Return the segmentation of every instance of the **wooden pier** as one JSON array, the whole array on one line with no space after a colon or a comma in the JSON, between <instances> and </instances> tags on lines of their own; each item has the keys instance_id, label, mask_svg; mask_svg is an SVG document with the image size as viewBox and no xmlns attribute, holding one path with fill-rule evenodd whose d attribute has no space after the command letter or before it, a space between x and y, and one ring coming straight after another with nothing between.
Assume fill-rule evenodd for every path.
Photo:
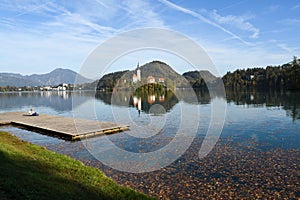
<instances>
[{"instance_id":1,"label":"wooden pier","mask_svg":"<svg viewBox=\"0 0 300 200\"><path fill-rule=\"evenodd\" d=\"M106 134L110 134L122 131L128 130L130 126L126 125L121 125L113 123L106 122L102 122L95 120L90 120L80 119L68 117L58 116L45 114L41 114L38 116L23 116L24 112L9 112L5 113L0 113L0 125L11 125L15 126L40 133L58 137L69 140L77 140L89 137Z\"/></svg>"}]
</instances>

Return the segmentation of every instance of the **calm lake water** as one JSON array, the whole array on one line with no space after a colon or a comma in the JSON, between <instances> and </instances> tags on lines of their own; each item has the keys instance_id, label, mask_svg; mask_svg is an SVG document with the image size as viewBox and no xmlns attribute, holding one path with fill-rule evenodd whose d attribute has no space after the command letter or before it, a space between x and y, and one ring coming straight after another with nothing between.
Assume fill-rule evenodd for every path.
<instances>
[{"instance_id":1,"label":"calm lake water","mask_svg":"<svg viewBox=\"0 0 300 200\"><path fill-rule=\"evenodd\" d=\"M32 106L37 112L65 116L92 119L130 124L130 131L124 132L102 137L91 138L77 142L72 142L12 127L0 127L1 130L8 131L22 139L45 147L51 150L71 156L89 165L99 168L119 183L133 188L159 198L181 199L222 198L227 199L231 197L240 198L281 198L297 199L300 195L300 93L296 92L227 93L226 98L215 96L211 98L208 92L197 91L194 98L188 98L186 91L169 92L157 94L136 96L127 92L107 93L96 93L92 91L81 91L67 92L36 92L0 93L0 112L21 111L27 112ZM113 152L112 147L107 141L111 142L117 147L127 152L144 154L148 152L154 152L170 144L178 132L183 132L186 137L192 139L183 155L174 153L174 157L170 158L170 165L167 160L159 164L164 166L152 172L138 173L127 172L133 162L127 162L120 152ZM198 156L199 150L211 123L213 111L212 105L226 105L224 125L216 144L210 153L201 160ZM106 163L110 153L118 164L109 167ZM222 116L217 116L215 123L222 123ZM125 170L115 170L121 166ZM222 115L222 111L213 114Z\"/></svg>"}]
</instances>

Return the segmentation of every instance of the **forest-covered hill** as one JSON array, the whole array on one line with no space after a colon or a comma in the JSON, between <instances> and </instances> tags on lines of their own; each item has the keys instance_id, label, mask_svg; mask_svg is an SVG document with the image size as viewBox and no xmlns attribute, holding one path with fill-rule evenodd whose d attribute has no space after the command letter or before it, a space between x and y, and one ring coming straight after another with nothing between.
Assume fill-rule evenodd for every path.
<instances>
[{"instance_id":1,"label":"forest-covered hill","mask_svg":"<svg viewBox=\"0 0 300 200\"><path fill-rule=\"evenodd\" d=\"M178 74L172 67L160 61L153 61L140 67L142 79L142 84L147 83L147 76L153 76L157 80L160 78L164 78L164 84L168 87L175 87L179 88L188 87L207 89L207 85L219 87L223 80L224 85L227 90L266 90L270 89L275 90L300 90L300 60L295 56L291 62L277 66L268 66L265 68L260 67L256 68L239 69L232 72L228 72L222 77L216 77L208 71L191 71L183 73L183 75ZM132 76L137 73L136 69L132 71L121 71L108 74L102 77L99 81L97 87L98 90L111 90L118 84L118 88L128 88L132 86Z\"/></svg>"},{"instance_id":2,"label":"forest-covered hill","mask_svg":"<svg viewBox=\"0 0 300 200\"><path fill-rule=\"evenodd\" d=\"M159 79L164 81L160 83L163 84L167 87L187 87L188 81L184 77L179 74L168 65L160 61L152 61L142 66L138 66L135 70L131 71L125 70L127 71L120 71L112 73L105 75L100 79L98 83L97 90L111 90L116 87L119 88L129 88L135 85L135 86L147 84L149 76L155 80L155 82L159 82ZM138 67L141 72L141 81L137 82L138 83L133 83L132 76L137 73Z\"/></svg>"},{"instance_id":3,"label":"forest-covered hill","mask_svg":"<svg viewBox=\"0 0 300 200\"><path fill-rule=\"evenodd\" d=\"M249 90L253 89L262 90L270 89L279 90L300 90L300 60L295 57L294 56L293 61L282 65L276 66L268 66L265 68L256 68L240 69L233 72L229 72L223 76L222 80L223 80L224 84L227 89L238 90Z\"/></svg>"},{"instance_id":4,"label":"forest-covered hill","mask_svg":"<svg viewBox=\"0 0 300 200\"><path fill-rule=\"evenodd\" d=\"M125 70L127 71L120 71L104 75L98 82L97 90L111 90L117 86L119 88L129 88L134 85L139 86L137 85L142 85L147 83L147 77L152 76L158 83L160 78L164 79L163 83L159 83L171 88L175 88L174 87L178 88L195 87L195 88L200 87L206 87L206 82L213 83L217 78L208 71L195 71L187 72L182 75L178 74L172 67L165 63L160 61L153 61L148 63L138 68L139 68L141 72L141 83L137 84L132 84L132 78L133 74L137 74L137 69L131 71Z\"/></svg>"}]
</instances>

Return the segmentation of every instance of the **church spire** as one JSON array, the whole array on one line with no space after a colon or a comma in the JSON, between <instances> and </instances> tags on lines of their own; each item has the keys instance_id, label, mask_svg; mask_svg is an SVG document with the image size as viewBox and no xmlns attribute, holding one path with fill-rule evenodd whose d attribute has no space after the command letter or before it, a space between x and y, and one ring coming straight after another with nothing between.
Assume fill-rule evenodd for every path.
<instances>
[{"instance_id":1,"label":"church spire","mask_svg":"<svg viewBox=\"0 0 300 200\"><path fill-rule=\"evenodd\" d=\"M138 61L137 68L137 77L138 81L141 81L141 70L139 66L139 62Z\"/></svg>"}]
</instances>

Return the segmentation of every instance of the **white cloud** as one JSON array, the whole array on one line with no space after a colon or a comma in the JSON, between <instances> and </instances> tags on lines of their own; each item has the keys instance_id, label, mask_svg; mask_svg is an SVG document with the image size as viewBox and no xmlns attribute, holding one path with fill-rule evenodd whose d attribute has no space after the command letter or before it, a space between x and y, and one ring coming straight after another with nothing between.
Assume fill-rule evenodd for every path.
<instances>
[{"instance_id":1,"label":"white cloud","mask_svg":"<svg viewBox=\"0 0 300 200\"><path fill-rule=\"evenodd\" d=\"M232 15L222 16L219 14L218 14L216 10L213 10L209 15L214 21L220 24L226 24L236 28L250 32L251 32L251 38L258 38L259 33L259 29L257 28L249 22L247 20L251 19L254 17L252 16L236 16Z\"/></svg>"},{"instance_id":2,"label":"white cloud","mask_svg":"<svg viewBox=\"0 0 300 200\"><path fill-rule=\"evenodd\" d=\"M105 26L87 19L86 17L77 13L73 13L62 6L51 3L38 8L42 10L33 9L35 13L47 12L51 10L55 10L56 14L43 20L32 20L25 17L24 18L18 15L7 20L2 19L0 22L0 27L10 22L10 27L2 32L13 32L10 34L15 34L16 32L19 34L23 33L24 35L29 34L38 37L42 35L46 38L50 38L54 35L57 36L62 35L72 37L80 37L84 38L97 37L100 39L111 36L117 30L112 27ZM22 15L30 15L32 11L25 13L24 11ZM64 37L65 40L69 38Z\"/></svg>"},{"instance_id":3,"label":"white cloud","mask_svg":"<svg viewBox=\"0 0 300 200\"><path fill-rule=\"evenodd\" d=\"M86 19L82 16L78 14L69 12L67 12L63 15L65 16L60 16L64 18L63 21L66 23L64 24L70 23L72 26L79 25L85 26L90 28L92 30L90 31L95 31L102 34L108 32L115 32L116 30L115 28L108 26L104 26L93 22Z\"/></svg>"},{"instance_id":4,"label":"white cloud","mask_svg":"<svg viewBox=\"0 0 300 200\"><path fill-rule=\"evenodd\" d=\"M12 20L8 18L0 18L0 26L2 26L6 28L13 28L15 25L14 20Z\"/></svg>"},{"instance_id":5,"label":"white cloud","mask_svg":"<svg viewBox=\"0 0 300 200\"><path fill-rule=\"evenodd\" d=\"M208 43L203 45L208 54L216 66L220 73L220 74L224 75L228 71L233 71L237 69L246 68L261 67L265 67L269 65L277 65L282 64L288 62L292 59L291 53L286 51L282 51L278 50L271 53L264 45L269 45L271 44L258 45L257 47L253 47L245 48L221 44L212 43Z\"/></svg>"},{"instance_id":6,"label":"white cloud","mask_svg":"<svg viewBox=\"0 0 300 200\"><path fill-rule=\"evenodd\" d=\"M8 35L4 33L0 33L0 41L3 48L0 48L1 59L0 60L0 65L3 66L2 70L8 71L13 71L26 74L35 72L36 73L41 73L48 72L53 69L57 67L78 68L88 54L94 46L93 44L88 44L86 41L82 42L67 36L60 35L59 37L45 37L41 35L33 35L29 33L16 33ZM6 70L3 68L7 66Z\"/></svg>"},{"instance_id":7,"label":"white cloud","mask_svg":"<svg viewBox=\"0 0 300 200\"><path fill-rule=\"evenodd\" d=\"M139 0L126 0L122 2L123 4L123 8L127 14L129 18L132 23L132 25L140 27L165 27L165 25L162 19L161 18L154 9L154 6L145 1Z\"/></svg>"},{"instance_id":8,"label":"white cloud","mask_svg":"<svg viewBox=\"0 0 300 200\"><path fill-rule=\"evenodd\" d=\"M292 18L294 19L289 18L287 19L283 19L278 22L284 25L291 26L300 26L300 19L298 19Z\"/></svg>"},{"instance_id":9,"label":"white cloud","mask_svg":"<svg viewBox=\"0 0 300 200\"><path fill-rule=\"evenodd\" d=\"M278 5L269 5L271 6L267 7L263 13L264 14L270 14L275 12L279 10L280 8L280 6Z\"/></svg>"},{"instance_id":10,"label":"white cloud","mask_svg":"<svg viewBox=\"0 0 300 200\"><path fill-rule=\"evenodd\" d=\"M292 47L284 43L277 43L277 46L281 48L283 50L289 53L291 53L292 56L294 52L295 54L296 52L296 51L300 49L299 47L295 48L297 47Z\"/></svg>"},{"instance_id":11,"label":"white cloud","mask_svg":"<svg viewBox=\"0 0 300 200\"><path fill-rule=\"evenodd\" d=\"M74 1L70 4L66 4L65 6L71 13L75 13L79 15L84 17L86 20L99 23L104 23L109 22L118 18L118 17L123 14L119 11L122 9L121 3L117 0L87 0L83 1Z\"/></svg>"},{"instance_id":12,"label":"white cloud","mask_svg":"<svg viewBox=\"0 0 300 200\"><path fill-rule=\"evenodd\" d=\"M220 9L217 10L221 11L226 10L230 8L231 8L244 3L248 1L249 0L241 0L243 1L239 1L232 3L234 4L230 4Z\"/></svg>"},{"instance_id":13,"label":"white cloud","mask_svg":"<svg viewBox=\"0 0 300 200\"><path fill-rule=\"evenodd\" d=\"M150 3L140 0L128 1L106 0L97 0L75 1L71 3L64 1L55 1L30 0L26 1L20 0L4 0L0 2L0 11L5 10L9 15L0 15L0 23L1 59L0 65L6 67L10 72L13 69L22 73L26 70L34 71L37 73L44 72L44 68L65 66L63 67L78 68L91 51L102 42L121 32L135 28L148 26L155 27L161 27L165 26L163 21Z\"/></svg>"},{"instance_id":14,"label":"white cloud","mask_svg":"<svg viewBox=\"0 0 300 200\"><path fill-rule=\"evenodd\" d=\"M234 38L242 42L247 45L252 45L252 44L244 40L239 36L227 29L215 22L214 22L198 13L180 6L173 3L169 1L165 0L158 0L173 9L177 10L190 15L206 23L219 29L228 34Z\"/></svg>"},{"instance_id":15,"label":"white cloud","mask_svg":"<svg viewBox=\"0 0 300 200\"><path fill-rule=\"evenodd\" d=\"M0 7L4 10L12 12L16 15L12 16L13 17L20 17L24 15L33 15L31 14L43 16L51 16L50 14L58 13L59 11L53 2L49 1L35 0L30 0L26 1L18 0L12 1L6 0L4 0L0 2Z\"/></svg>"},{"instance_id":16,"label":"white cloud","mask_svg":"<svg viewBox=\"0 0 300 200\"><path fill-rule=\"evenodd\" d=\"M243 67L264 66L271 64L280 64L292 59L292 55L299 55L299 49L296 44L289 43L282 36L282 41L268 42L264 38L272 39L267 33L279 33L274 35L283 35L292 28L297 29L300 23L300 19L292 18L283 19L268 31L263 32L251 21L255 17L251 15L223 15L223 12L214 10L195 12L202 8L196 7L191 10L175 4L168 0L158 0L163 4L154 4L149 0L91 0L79 1L53 0L47 2L43 0L0 0L0 41L1 45L0 54L0 66L6 67L6 71L13 69L18 72L33 71L37 73L50 71L49 67L58 67L79 68L84 60L100 43L122 32L136 28L153 27L171 27L178 31L184 32L189 37L194 37L205 49L222 74L229 70ZM188 27L192 23L195 28L189 28L183 29L179 23L166 23L175 20L185 23L183 27ZM246 41L248 36L254 38L259 38L252 43ZM228 6L228 8L245 2L241 1L235 4ZM270 10L279 8L271 5ZM149 61L152 55L145 55ZM177 19L179 13L182 19ZM167 9L172 8L172 13ZM294 9L300 8L295 5ZM118 49L120 45L114 47Z\"/></svg>"},{"instance_id":17,"label":"white cloud","mask_svg":"<svg viewBox=\"0 0 300 200\"><path fill-rule=\"evenodd\" d=\"M295 10L300 8L300 4L297 4L295 5L290 9Z\"/></svg>"},{"instance_id":18,"label":"white cloud","mask_svg":"<svg viewBox=\"0 0 300 200\"><path fill-rule=\"evenodd\" d=\"M277 46L284 50L288 52L292 52L292 49L285 44L281 43L282 44L277 44Z\"/></svg>"}]
</instances>

